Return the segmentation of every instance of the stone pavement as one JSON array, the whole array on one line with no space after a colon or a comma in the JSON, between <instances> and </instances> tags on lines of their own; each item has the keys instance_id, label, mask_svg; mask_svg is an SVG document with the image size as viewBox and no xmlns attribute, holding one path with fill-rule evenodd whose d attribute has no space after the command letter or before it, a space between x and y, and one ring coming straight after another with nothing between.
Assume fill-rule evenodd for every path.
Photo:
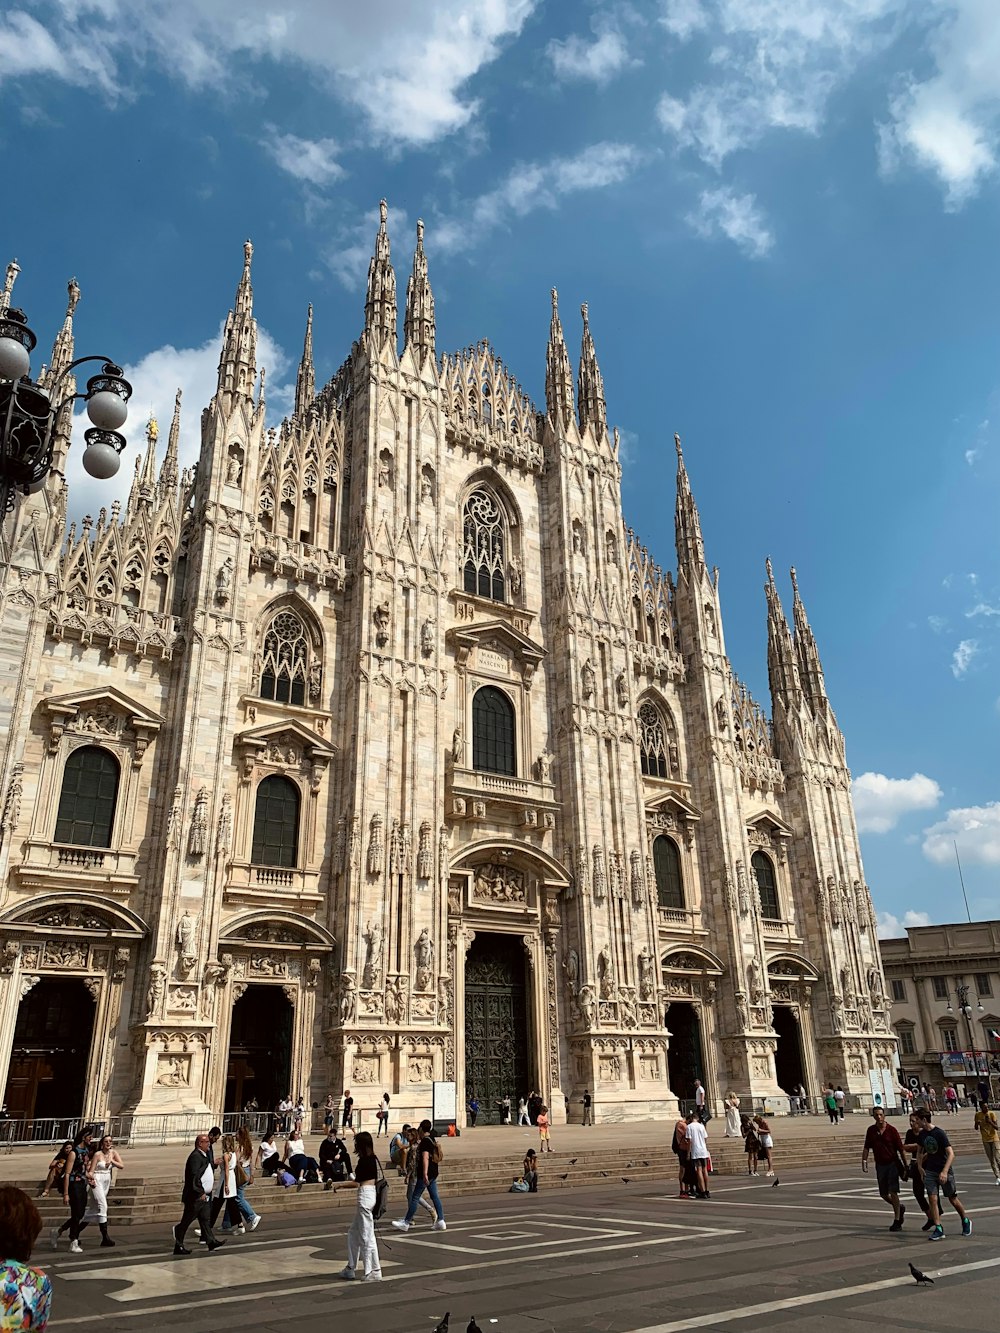
<instances>
[{"instance_id":1,"label":"stone pavement","mask_svg":"<svg viewBox=\"0 0 1000 1333\"><path fill-rule=\"evenodd\" d=\"M146 1328L203 1333L245 1328L318 1333L337 1319L357 1333L430 1333L447 1310L454 1333L463 1333L472 1315L484 1333L670 1333L707 1328L760 1333L807 1328L814 1333L893 1333L995 1325L1000 1199L983 1158L962 1157L957 1168L962 1196L974 1219L974 1235L963 1240L949 1213L946 1241L931 1245L919 1228L923 1218L912 1202L902 1234L889 1234L890 1211L858 1169L811 1169L771 1181L729 1178L714 1181L711 1200L679 1201L672 1181L637 1181L527 1196L504 1193L450 1200L443 1182L448 1231L433 1233L425 1223L403 1236L383 1226L381 1284L342 1282L335 1275L344 1261L348 1214L265 1217L258 1231L230 1239L224 1251L172 1258L167 1227L180 1206L165 1199L163 1224L123 1232L116 1251L97 1250L97 1238L85 1234L83 1256L40 1250L36 1257L55 1279L54 1328L136 1333ZM935 1277L935 1285L919 1289L908 1276L909 1261Z\"/></svg>"}]
</instances>

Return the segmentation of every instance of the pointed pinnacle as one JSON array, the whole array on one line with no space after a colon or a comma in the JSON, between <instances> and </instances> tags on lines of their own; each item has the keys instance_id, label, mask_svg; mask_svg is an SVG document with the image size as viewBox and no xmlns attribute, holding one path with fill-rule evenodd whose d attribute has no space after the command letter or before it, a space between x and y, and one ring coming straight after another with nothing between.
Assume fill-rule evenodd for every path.
<instances>
[{"instance_id":1,"label":"pointed pinnacle","mask_svg":"<svg viewBox=\"0 0 1000 1333\"><path fill-rule=\"evenodd\" d=\"M772 562L770 556L767 556L765 562L768 582L772 587L774 583Z\"/></svg>"},{"instance_id":2,"label":"pointed pinnacle","mask_svg":"<svg viewBox=\"0 0 1000 1333\"><path fill-rule=\"evenodd\" d=\"M424 223L422 219L418 219L416 225L417 249L423 249L424 233Z\"/></svg>"},{"instance_id":3,"label":"pointed pinnacle","mask_svg":"<svg viewBox=\"0 0 1000 1333\"><path fill-rule=\"evenodd\" d=\"M69 281L67 289L68 293L67 318L72 318L80 298L81 290L74 276Z\"/></svg>"},{"instance_id":4,"label":"pointed pinnacle","mask_svg":"<svg viewBox=\"0 0 1000 1333\"><path fill-rule=\"evenodd\" d=\"M799 596L799 591L797 579L797 573L795 568L793 565L790 569L790 574L794 595L797 599Z\"/></svg>"},{"instance_id":5,"label":"pointed pinnacle","mask_svg":"<svg viewBox=\"0 0 1000 1333\"><path fill-rule=\"evenodd\" d=\"M386 198L381 198L379 207L380 215L380 227L385 228L387 222L388 208Z\"/></svg>"},{"instance_id":6,"label":"pointed pinnacle","mask_svg":"<svg viewBox=\"0 0 1000 1333\"><path fill-rule=\"evenodd\" d=\"M681 444L681 436L675 431L674 438L675 448L678 460L682 462L683 460L683 456Z\"/></svg>"}]
</instances>

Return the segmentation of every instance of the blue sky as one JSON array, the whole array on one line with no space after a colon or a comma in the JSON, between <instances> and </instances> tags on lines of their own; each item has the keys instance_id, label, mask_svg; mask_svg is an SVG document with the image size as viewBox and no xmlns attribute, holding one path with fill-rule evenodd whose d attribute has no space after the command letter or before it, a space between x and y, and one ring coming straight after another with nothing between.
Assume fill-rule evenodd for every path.
<instances>
[{"instance_id":1,"label":"blue sky","mask_svg":"<svg viewBox=\"0 0 1000 1333\"><path fill-rule=\"evenodd\" d=\"M720 566L727 645L736 670L766 703L764 559L797 567L855 778L867 874L888 932L907 921L960 919L962 910L952 842L958 841L974 916L1000 915L1000 800L996 760L1000 726L1000 590L996 512L1000 475L1000 176L1000 18L995 0L653 0L592 4L529 0L304 0L285 9L255 0L13 0L0 17L0 136L9 195L0 259L19 258L17 297L46 347L63 313L66 279L78 276L77 351L116 355L136 384L129 461L150 408L165 422L178 384L185 388L184 448L192 456L247 235L255 240L254 288L274 421L286 407L309 300L314 303L318 380L334 373L358 331L379 196L388 197L394 260L404 286L416 218L425 218L441 351L488 337L536 402L542 398L549 287L557 285L571 347L579 346L578 303L588 300L612 417L624 434L626 516L663 564L672 565L673 430L681 432L711 560ZM110 503L115 487L78 484L74 511Z\"/></svg>"}]
</instances>

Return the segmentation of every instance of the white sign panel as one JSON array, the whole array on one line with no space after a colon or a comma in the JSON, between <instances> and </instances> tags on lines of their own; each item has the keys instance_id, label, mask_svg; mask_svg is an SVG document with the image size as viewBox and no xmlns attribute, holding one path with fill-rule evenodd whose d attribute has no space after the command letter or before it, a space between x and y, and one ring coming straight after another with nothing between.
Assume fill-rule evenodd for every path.
<instances>
[{"instance_id":1,"label":"white sign panel","mask_svg":"<svg viewBox=\"0 0 1000 1333\"><path fill-rule=\"evenodd\" d=\"M896 1109L897 1104L896 1080L894 1071L884 1069L880 1071L881 1075L882 1087L884 1095L884 1105L888 1110Z\"/></svg>"},{"instance_id":2,"label":"white sign panel","mask_svg":"<svg viewBox=\"0 0 1000 1333\"><path fill-rule=\"evenodd\" d=\"M436 1123L442 1121L455 1122L457 1115L457 1084L453 1081L435 1081L432 1085L432 1120Z\"/></svg>"},{"instance_id":3,"label":"white sign panel","mask_svg":"<svg viewBox=\"0 0 1000 1333\"><path fill-rule=\"evenodd\" d=\"M868 1072L869 1076L871 1092L874 1107L884 1107L886 1103L882 1078L882 1071L878 1069L870 1069Z\"/></svg>"}]
</instances>

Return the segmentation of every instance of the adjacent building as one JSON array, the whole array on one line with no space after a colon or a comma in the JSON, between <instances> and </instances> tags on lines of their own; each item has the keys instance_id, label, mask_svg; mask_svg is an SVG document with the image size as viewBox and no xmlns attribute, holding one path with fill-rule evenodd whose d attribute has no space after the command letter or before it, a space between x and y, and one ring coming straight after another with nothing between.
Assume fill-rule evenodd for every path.
<instances>
[{"instance_id":1,"label":"adjacent building","mask_svg":"<svg viewBox=\"0 0 1000 1333\"><path fill-rule=\"evenodd\" d=\"M291 415L271 425L257 355L249 245L223 339L215 395L202 412L198 465L179 468L180 395L163 450L152 422L127 504L66 528L69 416L60 422L52 479L3 525L0 558L0 1084L12 1113L27 1115L233 1109L298 1093L315 1102L348 1086L362 1108L388 1092L402 1115L428 1110L433 1081L455 1081L460 1108L474 1090L484 1108L538 1088L561 1119L590 1090L605 1118L663 1114L701 1078L716 1097L835 1082L864 1093L870 1068L892 1066L894 1051L871 900L862 869L844 748L797 583L790 625L768 564L765 588L772 715L769 720L736 675L726 651L718 571L710 566L680 440L676 438L675 573L661 570L624 520L619 456L586 309L575 384L554 291L541 408L534 405L487 342L441 356L421 225L397 337L397 292L383 205L359 337L330 383L315 386L311 308ZM72 360L75 290L49 365L53 376Z\"/></svg>"}]
</instances>

